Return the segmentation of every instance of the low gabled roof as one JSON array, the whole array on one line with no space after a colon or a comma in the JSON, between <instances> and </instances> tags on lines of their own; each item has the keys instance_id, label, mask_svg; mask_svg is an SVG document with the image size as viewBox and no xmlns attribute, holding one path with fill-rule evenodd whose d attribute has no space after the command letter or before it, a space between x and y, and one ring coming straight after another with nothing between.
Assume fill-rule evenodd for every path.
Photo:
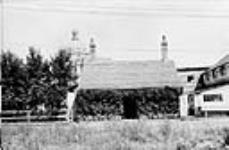
<instances>
[{"instance_id":1,"label":"low gabled roof","mask_svg":"<svg viewBox=\"0 0 229 150\"><path fill-rule=\"evenodd\" d=\"M164 87L162 86L181 87L179 79L177 75L176 69L173 61L164 62L160 61L117 61L106 59L108 60L96 60L92 62L85 65L80 84L81 88L86 89L102 89L106 88L113 89L129 89L147 87Z\"/></svg>"}]
</instances>

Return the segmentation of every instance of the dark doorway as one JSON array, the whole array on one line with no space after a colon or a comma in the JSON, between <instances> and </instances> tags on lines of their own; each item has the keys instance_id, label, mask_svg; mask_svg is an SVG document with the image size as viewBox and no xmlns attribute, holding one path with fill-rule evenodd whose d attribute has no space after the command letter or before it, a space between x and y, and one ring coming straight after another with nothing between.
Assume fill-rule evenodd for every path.
<instances>
[{"instance_id":1,"label":"dark doorway","mask_svg":"<svg viewBox=\"0 0 229 150\"><path fill-rule=\"evenodd\" d=\"M195 115L195 109L194 100L194 96L195 95L191 94L189 95L188 96L188 115L193 116Z\"/></svg>"},{"instance_id":2,"label":"dark doorway","mask_svg":"<svg viewBox=\"0 0 229 150\"><path fill-rule=\"evenodd\" d=\"M137 110L137 106L136 99L130 95L127 95L123 97L123 107L124 111L123 118L126 119L137 119L138 117Z\"/></svg>"}]
</instances>

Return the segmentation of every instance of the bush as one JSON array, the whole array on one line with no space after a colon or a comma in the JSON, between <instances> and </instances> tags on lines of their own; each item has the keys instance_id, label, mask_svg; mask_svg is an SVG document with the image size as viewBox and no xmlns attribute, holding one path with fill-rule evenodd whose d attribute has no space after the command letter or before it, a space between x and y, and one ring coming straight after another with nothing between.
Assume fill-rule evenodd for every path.
<instances>
[{"instance_id":1,"label":"bush","mask_svg":"<svg viewBox=\"0 0 229 150\"><path fill-rule=\"evenodd\" d=\"M85 117L90 116L96 117L97 115L104 116L105 118L109 118L109 116L121 116L128 119L133 118L131 119L137 118L142 115L151 118L159 118L159 116L164 117L168 114L176 115L178 112L178 99L179 93L178 89L165 87L166 88L152 88L130 89L108 89L110 90L100 89L102 90L96 89L80 90L76 99L75 112L76 119ZM125 102L128 101L128 103Z\"/></svg>"},{"instance_id":2,"label":"bush","mask_svg":"<svg viewBox=\"0 0 229 150\"><path fill-rule=\"evenodd\" d=\"M80 90L77 97L75 108L75 113L78 118L85 116L92 116L94 117L99 115L108 117L109 116L113 115L114 116L118 116L122 114L122 110L121 93L116 90Z\"/></svg>"}]
</instances>

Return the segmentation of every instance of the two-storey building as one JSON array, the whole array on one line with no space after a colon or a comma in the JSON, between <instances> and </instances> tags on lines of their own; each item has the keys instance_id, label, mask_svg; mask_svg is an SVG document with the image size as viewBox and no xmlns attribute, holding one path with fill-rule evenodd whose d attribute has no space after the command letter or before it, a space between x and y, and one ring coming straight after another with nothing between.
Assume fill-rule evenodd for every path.
<instances>
[{"instance_id":1,"label":"two-storey building","mask_svg":"<svg viewBox=\"0 0 229 150\"><path fill-rule=\"evenodd\" d=\"M194 90L187 93L183 93L180 98L180 104L181 116L186 116L190 115L189 111L191 107L194 108L194 115L198 115L205 114L206 116L210 114L229 114L229 55L227 55L219 61L208 69L202 73L200 75L195 88Z\"/></svg>"}]
</instances>

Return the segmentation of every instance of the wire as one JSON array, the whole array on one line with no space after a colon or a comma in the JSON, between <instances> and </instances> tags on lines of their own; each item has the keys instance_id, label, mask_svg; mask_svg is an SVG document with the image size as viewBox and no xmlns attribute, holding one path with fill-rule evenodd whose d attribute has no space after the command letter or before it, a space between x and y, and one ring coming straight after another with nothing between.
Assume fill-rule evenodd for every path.
<instances>
[{"instance_id":1,"label":"wire","mask_svg":"<svg viewBox=\"0 0 229 150\"><path fill-rule=\"evenodd\" d=\"M8 9L12 9L20 11L34 11L44 13L51 13L55 12L62 13L78 13L97 14L104 15L133 16L158 16L158 17L162 16L166 17L167 16L174 16L195 17L201 17L222 18L229 18L229 12L225 11L214 11L214 15L211 10L202 14L201 11L193 10L188 10L184 9L179 10L175 9L168 9L164 7L153 9L145 8L141 8L139 9L135 7L117 7L105 6L107 7L95 6L86 8L65 7L54 7L50 8L42 6L34 5L33 8L31 4L29 7L20 6L20 5L15 7L13 6L7 6ZM211 12L211 14L208 13Z\"/></svg>"}]
</instances>

